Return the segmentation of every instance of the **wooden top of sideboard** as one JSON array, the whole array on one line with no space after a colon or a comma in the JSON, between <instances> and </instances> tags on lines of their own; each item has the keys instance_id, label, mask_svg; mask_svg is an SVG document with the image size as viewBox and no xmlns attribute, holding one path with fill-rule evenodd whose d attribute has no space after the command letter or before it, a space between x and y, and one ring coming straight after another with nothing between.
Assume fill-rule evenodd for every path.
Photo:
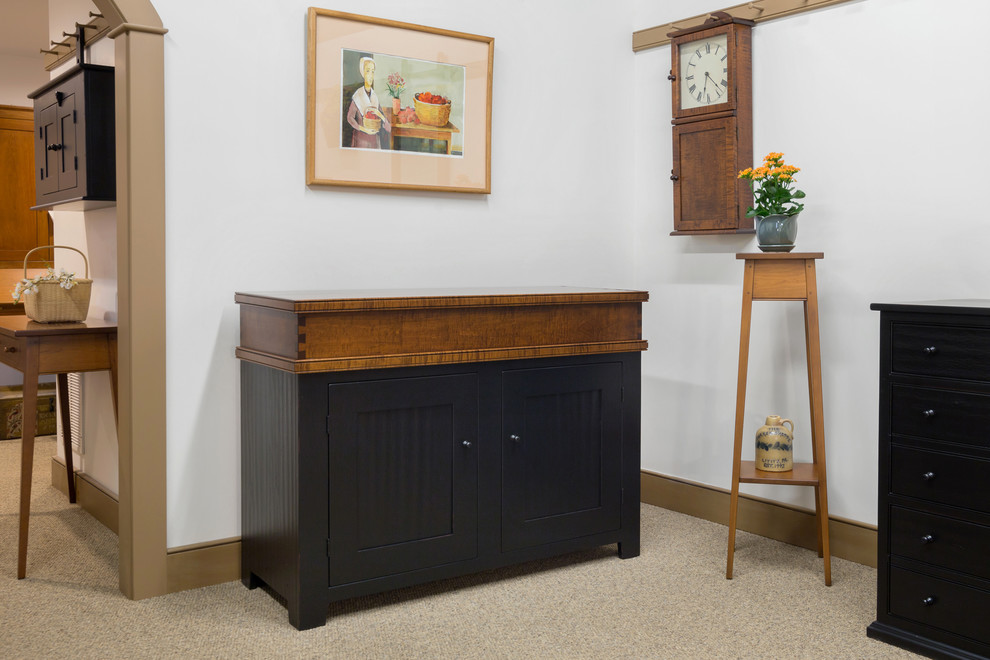
<instances>
[{"instance_id":1,"label":"wooden top of sideboard","mask_svg":"<svg viewBox=\"0 0 990 660\"><path fill-rule=\"evenodd\" d=\"M296 373L400 367L647 350L647 342L642 340L641 304L650 298L646 291L565 287L520 287L512 288L470 288L386 290L245 292L234 294L241 311L241 340L235 354L241 359Z\"/></svg>"},{"instance_id":2,"label":"wooden top of sideboard","mask_svg":"<svg viewBox=\"0 0 990 660\"><path fill-rule=\"evenodd\" d=\"M505 306L617 302L645 302L650 297L646 291L566 287L543 287L459 288L360 290L326 290L235 293L235 302L291 311L298 313L316 312L482 306Z\"/></svg>"}]
</instances>

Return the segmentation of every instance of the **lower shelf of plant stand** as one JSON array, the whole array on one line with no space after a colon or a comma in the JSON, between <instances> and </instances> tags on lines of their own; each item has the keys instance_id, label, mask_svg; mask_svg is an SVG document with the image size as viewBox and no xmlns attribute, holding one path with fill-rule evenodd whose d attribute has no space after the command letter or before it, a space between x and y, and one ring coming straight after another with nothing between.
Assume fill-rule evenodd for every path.
<instances>
[{"instance_id":1,"label":"lower shelf of plant stand","mask_svg":"<svg viewBox=\"0 0 990 660\"><path fill-rule=\"evenodd\" d=\"M740 473L739 482L744 483L756 483L790 485L804 485L817 486L820 480L816 463L794 463L792 470L781 472L769 472L756 469L755 461L742 460L740 464Z\"/></svg>"}]
</instances>

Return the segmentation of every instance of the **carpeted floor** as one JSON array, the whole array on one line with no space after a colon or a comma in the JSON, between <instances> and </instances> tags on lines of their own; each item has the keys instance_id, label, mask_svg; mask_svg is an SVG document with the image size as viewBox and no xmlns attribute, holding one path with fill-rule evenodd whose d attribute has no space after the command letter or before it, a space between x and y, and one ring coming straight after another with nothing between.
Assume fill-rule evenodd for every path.
<instances>
[{"instance_id":1,"label":"carpeted floor","mask_svg":"<svg viewBox=\"0 0 990 660\"><path fill-rule=\"evenodd\" d=\"M865 637L865 627L874 619L876 570L833 558L833 587L824 587L821 560L809 551L745 533L738 534L734 580L724 580L726 527L647 505L642 505L642 555L620 561L613 546L332 605L326 627L300 632L289 626L285 609L265 589L247 590L238 581L141 601L125 600L116 587L116 537L50 486L49 468L55 440L42 438L37 443L27 579L16 581L17 492L20 440L0 443L0 658L586 658L792 658L851 659L920 657Z\"/></svg>"}]
</instances>

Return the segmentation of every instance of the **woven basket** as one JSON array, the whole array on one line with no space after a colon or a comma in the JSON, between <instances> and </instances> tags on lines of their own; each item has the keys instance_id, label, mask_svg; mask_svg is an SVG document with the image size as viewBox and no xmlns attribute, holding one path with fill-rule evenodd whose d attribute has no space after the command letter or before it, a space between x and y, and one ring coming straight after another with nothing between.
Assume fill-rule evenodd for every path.
<instances>
[{"instance_id":1,"label":"woven basket","mask_svg":"<svg viewBox=\"0 0 990 660\"><path fill-rule=\"evenodd\" d=\"M30 254L35 251L50 248L62 248L74 250L83 256L87 278L76 278L76 284L70 289L64 289L56 282L38 282L36 292L23 294L25 314L31 320L44 323L57 322L79 322L87 318L92 288L92 280L88 278L88 261L82 252L73 247L52 245L34 248L26 254L24 262L24 278L27 279L27 265Z\"/></svg>"},{"instance_id":2,"label":"woven basket","mask_svg":"<svg viewBox=\"0 0 990 660\"><path fill-rule=\"evenodd\" d=\"M448 123L451 110L451 104L449 103L443 105L426 103L422 102L414 96L415 112L421 123L431 126L443 127Z\"/></svg>"},{"instance_id":3,"label":"woven basket","mask_svg":"<svg viewBox=\"0 0 990 660\"><path fill-rule=\"evenodd\" d=\"M381 124L381 119L377 118L373 118L363 117L363 124L365 128L372 131L376 133L380 130Z\"/></svg>"}]
</instances>

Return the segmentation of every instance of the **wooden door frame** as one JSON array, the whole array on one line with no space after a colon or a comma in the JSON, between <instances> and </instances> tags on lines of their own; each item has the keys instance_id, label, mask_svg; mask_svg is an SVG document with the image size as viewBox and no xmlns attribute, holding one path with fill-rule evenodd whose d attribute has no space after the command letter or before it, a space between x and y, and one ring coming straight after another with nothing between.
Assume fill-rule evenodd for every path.
<instances>
[{"instance_id":1,"label":"wooden door frame","mask_svg":"<svg viewBox=\"0 0 990 660\"><path fill-rule=\"evenodd\" d=\"M165 252L164 38L165 30L151 0L92 0L111 26L109 37L115 40L115 97L117 193L118 360L119 534L119 583L121 592L130 599L141 599L167 593L166 417Z\"/></svg>"}]
</instances>

